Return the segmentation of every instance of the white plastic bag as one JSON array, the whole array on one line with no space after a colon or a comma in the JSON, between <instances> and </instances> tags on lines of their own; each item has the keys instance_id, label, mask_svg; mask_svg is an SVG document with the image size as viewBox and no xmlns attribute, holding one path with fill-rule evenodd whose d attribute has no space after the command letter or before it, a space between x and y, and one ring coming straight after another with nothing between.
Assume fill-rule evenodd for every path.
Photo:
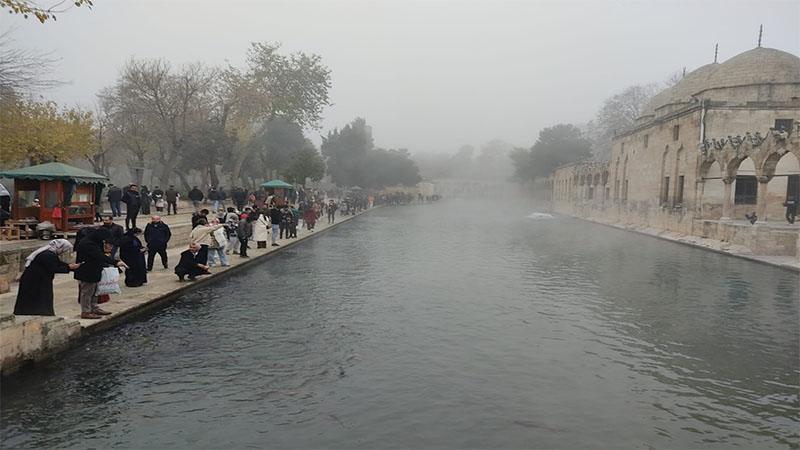
<instances>
[{"instance_id":1,"label":"white plastic bag","mask_svg":"<svg viewBox=\"0 0 800 450\"><path fill-rule=\"evenodd\" d=\"M227 233L224 227L218 229L213 232L213 237L217 244L217 247L223 249L228 245Z\"/></svg>"},{"instance_id":2,"label":"white plastic bag","mask_svg":"<svg viewBox=\"0 0 800 450\"><path fill-rule=\"evenodd\" d=\"M118 269L114 267L103 268L100 281L97 285L96 295L121 294L119 283L120 275Z\"/></svg>"}]
</instances>

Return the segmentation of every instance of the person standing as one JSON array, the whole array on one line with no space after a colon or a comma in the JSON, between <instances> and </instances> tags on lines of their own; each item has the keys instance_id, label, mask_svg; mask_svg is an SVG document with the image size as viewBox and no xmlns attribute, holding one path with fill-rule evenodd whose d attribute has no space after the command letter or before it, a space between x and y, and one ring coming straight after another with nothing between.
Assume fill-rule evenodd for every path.
<instances>
[{"instance_id":1,"label":"person standing","mask_svg":"<svg viewBox=\"0 0 800 450\"><path fill-rule=\"evenodd\" d=\"M164 191L158 186L156 186L151 195L153 202L157 212L163 212L165 204Z\"/></svg>"},{"instance_id":2,"label":"person standing","mask_svg":"<svg viewBox=\"0 0 800 450\"><path fill-rule=\"evenodd\" d=\"M177 215L177 202L180 197L180 195L173 185L170 185L168 189L165 194L167 205L167 211L170 216L170 209L172 209L173 213Z\"/></svg>"},{"instance_id":3,"label":"person standing","mask_svg":"<svg viewBox=\"0 0 800 450\"><path fill-rule=\"evenodd\" d=\"M141 207L141 212L146 215L150 215L150 207L152 199L151 197L151 193L145 184L143 185L140 191Z\"/></svg>"},{"instance_id":4,"label":"person standing","mask_svg":"<svg viewBox=\"0 0 800 450\"><path fill-rule=\"evenodd\" d=\"M247 192L243 188L235 187L231 195L233 201L235 205L237 210L241 212L244 208L246 203L247 197Z\"/></svg>"},{"instance_id":5,"label":"person standing","mask_svg":"<svg viewBox=\"0 0 800 450\"><path fill-rule=\"evenodd\" d=\"M9 192L4 185L0 183L0 227L5 226L5 221L11 217L10 207L11 205L11 196Z\"/></svg>"},{"instance_id":6,"label":"person standing","mask_svg":"<svg viewBox=\"0 0 800 450\"><path fill-rule=\"evenodd\" d=\"M147 225L144 231L144 235L148 250L147 265L147 271L152 271L156 253L160 256L164 269L168 269L168 258L166 249L171 238L171 231L168 225L161 220L160 216L156 215L151 217L151 222Z\"/></svg>"},{"instance_id":7,"label":"person standing","mask_svg":"<svg viewBox=\"0 0 800 450\"><path fill-rule=\"evenodd\" d=\"M200 251L201 251L206 259L204 262L207 262L209 246L212 244L212 233L218 229L223 227L225 224L220 224L211 226L205 218L200 218L196 225L190 233L190 241L200 245L201 247Z\"/></svg>"},{"instance_id":8,"label":"person standing","mask_svg":"<svg viewBox=\"0 0 800 450\"><path fill-rule=\"evenodd\" d=\"M207 199L208 198L212 203L212 211L217 211L219 208L219 199L218 192L216 188L217 187L212 186L208 193Z\"/></svg>"},{"instance_id":9,"label":"person standing","mask_svg":"<svg viewBox=\"0 0 800 450\"><path fill-rule=\"evenodd\" d=\"M281 229L280 238L283 239L283 238L290 239L291 228L294 221L294 218L288 204L284 204L281 209L282 218L281 225Z\"/></svg>"},{"instance_id":10,"label":"person standing","mask_svg":"<svg viewBox=\"0 0 800 450\"><path fill-rule=\"evenodd\" d=\"M304 222L308 230L313 232L317 218L316 213L313 208L307 207L304 211Z\"/></svg>"},{"instance_id":11,"label":"person standing","mask_svg":"<svg viewBox=\"0 0 800 450\"><path fill-rule=\"evenodd\" d=\"M109 184L109 188L108 192L107 197L110 207L112 211L112 215L116 217L121 217L121 202L123 194L121 189L113 184Z\"/></svg>"},{"instance_id":12,"label":"person standing","mask_svg":"<svg viewBox=\"0 0 800 450\"><path fill-rule=\"evenodd\" d=\"M147 283L145 259L144 255L147 249L143 246L139 237L142 231L141 229L134 227L126 232L119 245L120 251L120 259L129 267L125 272L125 285L129 287L139 287Z\"/></svg>"},{"instance_id":13,"label":"person standing","mask_svg":"<svg viewBox=\"0 0 800 450\"><path fill-rule=\"evenodd\" d=\"M239 240L237 234L237 230L239 222L239 216L231 212L227 212L225 218L226 227L228 238L228 243L225 249L226 255L231 253L238 254Z\"/></svg>"},{"instance_id":14,"label":"person standing","mask_svg":"<svg viewBox=\"0 0 800 450\"><path fill-rule=\"evenodd\" d=\"M219 258L221 267L226 267L230 265L225 254L225 247L227 246L226 225L223 223L220 228L211 233L211 243L209 244L208 253L207 266L212 267L216 264L215 255ZM219 221L215 219L211 226L221 225Z\"/></svg>"},{"instance_id":15,"label":"person standing","mask_svg":"<svg viewBox=\"0 0 800 450\"><path fill-rule=\"evenodd\" d=\"M79 301L81 305L81 319L98 319L110 313L98 308L97 284L101 279L102 272L105 265L127 268L126 264L121 261L117 261L112 257L104 255L104 245L111 237L108 229L100 227L80 242L76 250L76 262L81 265L75 270L74 278L79 281Z\"/></svg>"},{"instance_id":16,"label":"person standing","mask_svg":"<svg viewBox=\"0 0 800 450\"><path fill-rule=\"evenodd\" d=\"M269 236L271 225L271 220L264 213L260 212L258 214L254 214L257 218L252 225L253 230L252 235L253 239L256 243L259 249L267 247L267 241L269 240Z\"/></svg>"},{"instance_id":17,"label":"person standing","mask_svg":"<svg viewBox=\"0 0 800 450\"><path fill-rule=\"evenodd\" d=\"M223 187L220 186L218 189L218 198L219 204L218 208L225 208L225 201L227 198L227 194Z\"/></svg>"},{"instance_id":18,"label":"person standing","mask_svg":"<svg viewBox=\"0 0 800 450\"><path fill-rule=\"evenodd\" d=\"M180 261L175 268L175 273L181 282L184 281L184 277L188 275L189 281L195 281L196 276L208 274L208 268L199 244L193 243L189 243L189 249L181 253Z\"/></svg>"},{"instance_id":19,"label":"person standing","mask_svg":"<svg viewBox=\"0 0 800 450\"><path fill-rule=\"evenodd\" d=\"M240 257L245 258L250 258L247 254L247 250L248 240L252 237L253 233L253 223L255 220L255 215L251 213L246 219L240 220L237 229L237 236L239 240L240 244Z\"/></svg>"},{"instance_id":20,"label":"person standing","mask_svg":"<svg viewBox=\"0 0 800 450\"><path fill-rule=\"evenodd\" d=\"M115 257L119 242L122 238L124 234L124 229L120 225L113 223L113 216L106 216L103 220L103 224L100 228L105 228L109 233L109 237L106 241L112 245L111 257Z\"/></svg>"},{"instance_id":21,"label":"person standing","mask_svg":"<svg viewBox=\"0 0 800 450\"><path fill-rule=\"evenodd\" d=\"M68 264L61 261L58 255L71 251L73 247L71 243L64 239L57 239L33 252L27 257L24 271L20 279L14 311L14 315L31 315L54 316L53 297L53 280L56 273L67 273L78 268L80 264Z\"/></svg>"},{"instance_id":22,"label":"person standing","mask_svg":"<svg viewBox=\"0 0 800 450\"><path fill-rule=\"evenodd\" d=\"M293 206L295 205L291 205L289 210L292 216L292 222L290 225L290 238L297 238L297 230L300 218L300 214L298 210Z\"/></svg>"},{"instance_id":23,"label":"person standing","mask_svg":"<svg viewBox=\"0 0 800 450\"><path fill-rule=\"evenodd\" d=\"M192 190L188 194L189 199L192 201L194 209L195 215L199 212L202 200L206 197L204 195L197 186L194 186Z\"/></svg>"},{"instance_id":24,"label":"person standing","mask_svg":"<svg viewBox=\"0 0 800 450\"><path fill-rule=\"evenodd\" d=\"M272 246L279 246L276 241L280 233L282 218L283 220L283 215L279 209L273 204L270 208L270 219L272 227Z\"/></svg>"},{"instance_id":25,"label":"person standing","mask_svg":"<svg viewBox=\"0 0 800 450\"><path fill-rule=\"evenodd\" d=\"M789 224L793 224L795 220L797 214L798 208L797 200L790 196L786 200L782 205L786 207L785 218Z\"/></svg>"},{"instance_id":26,"label":"person standing","mask_svg":"<svg viewBox=\"0 0 800 450\"><path fill-rule=\"evenodd\" d=\"M328 223L331 224L335 222L335 214L337 209L337 205L332 198L327 205L327 209Z\"/></svg>"},{"instance_id":27,"label":"person standing","mask_svg":"<svg viewBox=\"0 0 800 450\"><path fill-rule=\"evenodd\" d=\"M131 184L128 191L123 196L121 201L127 204L126 212L125 227L126 229L136 228L136 219L140 210L141 204L141 198L137 185Z\"/></svg>"}]
</instances>

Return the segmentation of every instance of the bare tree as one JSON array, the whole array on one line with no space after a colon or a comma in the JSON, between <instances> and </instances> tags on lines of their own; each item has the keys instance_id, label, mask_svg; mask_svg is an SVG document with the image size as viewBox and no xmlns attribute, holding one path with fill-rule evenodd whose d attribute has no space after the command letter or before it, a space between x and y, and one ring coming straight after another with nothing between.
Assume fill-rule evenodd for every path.
<instances>
[{"instance_id":1,"label":"bare tree","mask_svg":"<svg viewBox=\"0 0 800 450\"><path fill-rule=\"evenodd\" d=\"M659 85L655 83L643 85L639 84L631 86L605 100L595 117L588 125L588 134L593 144L592 154L595 159L604 160L611 154L611 142L615 134L620 133L632 128L635 124L636 119L640 117L647 102L661 89Z\"/></svg>"},{"instance_id":2,"label":"bare tree","mask_svg":"<svg viewBox=\"0 0 800 450\"><path fill-rule=\"evenodd\" d=\"M30 94L55 87L63 83L51 77L54 65L58 62L58 58L53 57L51 53L34 50L25 50L13 47L12 30L10 29L0 34L0 95L11 95L15 93Z\"/></svg>"},{"instance_id":3,"label":"bare tree","mask_svg":"<svg viewBox=\"0 0 800 450\"><path fill-rule=\"evenodd\" d=\"M84 5L91 9L93 0L59 0L48 6L43 6L38 2L31 0L0 0L0 10L8 8L9 13L20 14L27 20L31 15L44 24L47 20L57 21L56 15L65 12L74 7L79 7Z\"/></svg>"}]
</instances>

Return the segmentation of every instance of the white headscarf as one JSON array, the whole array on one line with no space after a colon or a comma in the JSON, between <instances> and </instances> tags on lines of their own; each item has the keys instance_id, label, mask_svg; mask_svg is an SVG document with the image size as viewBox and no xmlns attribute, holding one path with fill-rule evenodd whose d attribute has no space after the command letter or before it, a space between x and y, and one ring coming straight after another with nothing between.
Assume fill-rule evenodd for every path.
<instances>
[{"instance_id":1,"label":"white headscarf","mask_svg":"<svg viewBox=\"0 0 800 450\"><path fill-rule=\"evenodd\" d=\"M26 258L25 267L29 267L34 258L40 253L44 251L52 251L57 255L62 253L67 252L72 250L73 246L68 240L64 239L55 239L46 245L38 249L32 253Z\"/></svg>"}]
</instances>

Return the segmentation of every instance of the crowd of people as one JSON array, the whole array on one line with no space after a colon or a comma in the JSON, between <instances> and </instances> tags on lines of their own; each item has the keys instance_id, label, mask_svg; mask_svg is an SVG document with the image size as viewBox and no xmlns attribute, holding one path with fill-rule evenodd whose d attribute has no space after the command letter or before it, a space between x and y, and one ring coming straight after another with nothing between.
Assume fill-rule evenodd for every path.
<instances>
[{"instance_id":1,"label":"crowd of people","mask_svg":"<svg viewBox=\"0 0 800 450\"><path fill-rule=\"evenodd\" d=\"M134 288L147 284L147 274L153 270L157 255L164 270L170 269L167 248L172 237L172 231L159 215L153 215L143 230L136 225L139 212L149 214L153 203L159 213L166 207L176 213L179 196L172 185L165 193L158 186L151 192L144 186L129 185L124 189L110 185L108 196L111 213L102 217L101 225L80 229L73 244L63 239L57 239L32 253L26 261L17 296L14 313L22 315L53 315L53 280L55 274L73 272L78 284L78 297L82 319L99 319L108 313L98 306L109 299L107 295L98 295L98 287L106 267L124 269L124 282L127 287ZM242 189L235 189L232 196L233 206L224 207L227 196L222 189L212 189L207 198L201 191L199 196L189 191L189 199L197 204L197 211L192 215L188 249L182 252L173 270L179 281L192 280L209 273L209 269L217 265L228 266L230 255L248 258L248 249L279 245L278 239L296 239L299 226L314 232L316 223L324 218L335 224L337 210L346 215L355 214L374 205L376 199L366 195L350 195L339 201L319 191L300 191L291 198L278 198L261 190L249 194ZM75 249L76 263L63 263L59 257ZM115 218L121 217L121 203L126 203L125 227L115 222ZM202 207L203 199L211 201L214 211Z\"/></svg>"}]
</instances>

